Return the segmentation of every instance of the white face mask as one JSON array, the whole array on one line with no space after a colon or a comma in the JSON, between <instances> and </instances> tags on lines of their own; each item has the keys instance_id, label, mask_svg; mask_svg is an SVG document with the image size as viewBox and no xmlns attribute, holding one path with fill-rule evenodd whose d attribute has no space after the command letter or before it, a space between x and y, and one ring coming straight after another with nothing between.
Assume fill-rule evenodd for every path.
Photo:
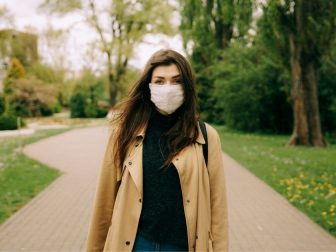
<instances>
[{"instance_id":1,"label":"white face mask","mask_svg":"<svg viewBox=\"0 0 336 252\"><path fill-rule=\"evenodd\" d=\"M149 83L149 85L151 96L151 101L155 104L158 109L167 114L171 114L175 111L183 104L184 98L184 91L182 85L183 84L162 84L164 85L159 84Z\"/></svg>"}]
</instances>

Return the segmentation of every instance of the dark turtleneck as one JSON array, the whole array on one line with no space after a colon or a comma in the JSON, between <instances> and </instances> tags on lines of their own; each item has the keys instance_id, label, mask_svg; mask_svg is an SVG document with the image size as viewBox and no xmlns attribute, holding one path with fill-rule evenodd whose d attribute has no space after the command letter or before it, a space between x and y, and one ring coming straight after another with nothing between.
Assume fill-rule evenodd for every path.
<instances>
[{"instance_id":1,"label":"dark turtleneck","mask_svg":"<svg viewBox=\"0 0 336 252\"><path fill-rule=\"evenodd\" d=\"M167 150L167 138L161 135L174 125L178 118L177 112L170 115L164 115L155 110L149 121L145 136L143 150L143 193L144 193L142 210L138 228L138 232L146 238L159 242L166 242L184 247L187 251L188 245L187 230L185 218L181 188L178 173L175 166L172 164L165 170L158 170L166 160L168 155Z\"/></svg>"}]
</instances>

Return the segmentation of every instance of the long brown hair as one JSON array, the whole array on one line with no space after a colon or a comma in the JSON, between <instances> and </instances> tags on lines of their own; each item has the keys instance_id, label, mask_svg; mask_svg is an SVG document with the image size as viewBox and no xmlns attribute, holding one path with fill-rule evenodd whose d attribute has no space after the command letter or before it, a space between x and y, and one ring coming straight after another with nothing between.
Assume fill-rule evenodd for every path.
<instances>
[{"instance_id":1,"label":"long brown hair","mask_svg":"<svg viewBox=\"0 0 336 252\"><path fill-rule=\"evenodd\" d=\"M179 117L177 121L165 134L167 137L169 154L167 159L162 168L168 167L175 155L187 146L195 142L198 136L198 132L196 110L195 78L190 65L186 58L176 51L169 49L161 49L153 54L147 62L141 75L135 83L127 98L114 108L119 112L114 121L119 124L114 151L114 161L119 170L122 166L128 150L136 139L137 135L144 127L146 127L155 107L150 98L150 91L149 86L153 71L158 66L175 64L182 75L182 79L185 97L184 102L176 112Z\"/></svg>"}]
</instances>

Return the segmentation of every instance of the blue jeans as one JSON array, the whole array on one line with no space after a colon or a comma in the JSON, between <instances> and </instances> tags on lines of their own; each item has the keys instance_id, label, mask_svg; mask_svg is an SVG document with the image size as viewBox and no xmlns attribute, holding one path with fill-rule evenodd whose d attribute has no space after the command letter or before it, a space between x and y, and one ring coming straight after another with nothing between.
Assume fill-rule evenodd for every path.
<instances>
[{"instance_id":1,"label":"blue jeans","mask_svg":"<svg viewBox=\"0 0 336 252\"><path fill-rule=\"evenodd\" d=\"M173 244L158 242L153 241L146 238L139 234L137 234L134 246L132 251L136 251L140 252L145 251L188 251L188 248L179 247L179 246Z\"/></svg>"}]
</instances>

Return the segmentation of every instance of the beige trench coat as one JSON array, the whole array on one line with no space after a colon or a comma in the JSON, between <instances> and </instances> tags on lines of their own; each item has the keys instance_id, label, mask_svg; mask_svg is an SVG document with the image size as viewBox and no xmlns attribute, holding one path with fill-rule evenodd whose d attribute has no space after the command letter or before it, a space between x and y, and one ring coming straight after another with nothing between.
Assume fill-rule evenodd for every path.
<instances>
[{"instance_id":1,"label":"beige trench coat","mask_svg":"<svg viewBox=\"0 0 336 252\"><path fill-rule=\"evenodd\" d=\"M228 230L227 211L226 190L220 140L218 133L212 126L206 124L208 139L208 167L206 167L203 156L202 145L205 141L199 127L199 134L197 142L185 148L174 158L173 162L178 172L181 185L187 228L189 251L228 251ZM138 135L137 140L129 151L121 173L113 166L112 153L114 146L114 135L112 130L109 138L101 171L99 177L86 247L87 251L132 251L136 236L138 223L141 214L143 194L143 179L142 158L144 130Z\"/></svg>"}]
</instances>

